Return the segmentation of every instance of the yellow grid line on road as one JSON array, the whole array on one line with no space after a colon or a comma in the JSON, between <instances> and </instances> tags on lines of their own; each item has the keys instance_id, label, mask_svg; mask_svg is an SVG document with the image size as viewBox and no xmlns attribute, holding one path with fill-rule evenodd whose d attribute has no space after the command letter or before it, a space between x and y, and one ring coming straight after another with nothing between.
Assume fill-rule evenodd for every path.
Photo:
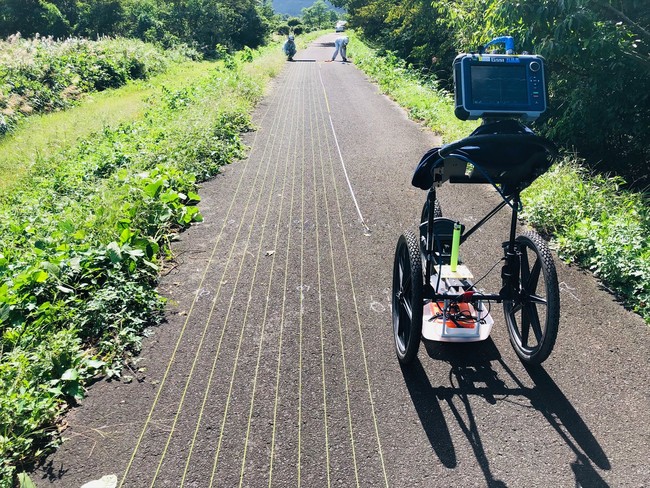
<instances>
[{"instance_id":1,"label":"yellow grid line on road","mask_svg":"<svg viewBox=\"0 0 650 488\"><path fill-rule=\"evenodd\" d=\"M279 205L279 213L276 224L275 236L273 246L273 254L271 258L271 265L268 284L266 292L266 298L262 322L257 358L253 380L252 391L242 458L239 487L243 486L247 454L257 386L257 382L267 321L270 302L269 298L271 295L275 265L276 252L279 240L281 224L283 214L288 170L289 162L296 128L295 119L295 106L294 111L290 114L291 122L288 139L289 143L286 153L284 169L284 178L282 185L281 201ZM283 304L286 300L286 286L284 290ZM293 192L290 199L293 205ZM292 224L289 217L289 229ZM275 165L279 166L279 158ZM289 247L289 240L287 243L287 250ZM282 338L282 334L280 334L280 342ZM260 239L260 245L263 240L264 239ZM293 79L292 83L297 83ZM296 159L294 154L294 164ZM281 341L279 348L281 351ZM298 97L294 97L294 102L297 98ZM294 78L298 78L297 74Z\"/></svg>"},{"instance_id":2,"label":"yellow grid line on road","mask_svg":"<svg viewBox=\"0 0 650 488\"><path fill-rule=\"evenodd\" d=\"M203 343L209 327L211 318L221 291L221 285L226 274L227 269L237 245L237 239L246 219L242 218L235 238L231 246L228 259L214 297L212 301L212 306L205 322L205 326L195 354L191 369L186 381L171 429L167 437L167 439L152 481L150 486L153 487L160 472L164 460L167 454L172 437L176 430L176 425L180 416L190 384L194 376L194 372L203 347ZM184 484L190 458L194 448L196 438L194 435L187 458L181 481L181 486ZM250 202L251 198L255 193L255 185L261 172L262 165L260 165L255 176L247 201L246 210ZM220 241L224 230L228 222L227 216L222 226L217 243ZM231 208L235 201L235 197L231 203ZM267 146L265 146L264 155L266 152ZM202 408L206 405L204 401ZM226 324L223 325L225 331ZM206 386L206 396L208 389Z\"/></svg>"},{"instance_id":3,"label":"yellow grid line on road","mask_svg":"<svg viewBox=\"0 0 650 488\"><path fill-rule=\"evenodd\" d=\"M201 290L206 279L208 270L216 253L225 225L232 210L246 173L247 166L242 172L236 188L234 196L225 218L224 224L212 250L210 257L202 274L200 282L189 310L185 321L184 322L164 373L159 385L151 407L126 467L119 484L119 488L123 487L140 447L146 432L153 417L153 413L158 403L162 391L170 372L183 337L189 323L189 320L199 297L199 290ZM258 132L256 133L251 148L251 153L254 148L257 141ZM270 104L262 118L264 121L270 110L271 104Z\"/></svg>"},{"instance_id":4,"label":"yellow grid line on road","mask_svg":"<svg viewBox=\"0 0 650 488\"><path fill-rule=\"evenodd\" d=\"M364 342L356 294L352 272L352 267L350 259L346 233L341 208L339 191L334 176L333 159L329 158L332 165L332 178L333 178L335 194L339 211L339 220L348 271L358 330L366 380L368 394L371 408L371 414L374 427L385 487L389 485L384 456L379 433L378 422L372 391L366 352ZM334 131L334 125L331 123L332 131Z\"/></svg>"},{"instance_id":5,"label":"yellow grid line on road","mask_svg":"<svg viewBox=\"0 0 650 488\"><path fill-rule=\"evenodd\" d=\"M337 277L335 266L333 242L332 237L331 219L329 209L329 203L327 195L323 153L323 142L321 139L321 131L317 131L319 143L320 163L322 183L327 223L327 233L329 241L330 251L330 259L332 268L334 292L335 296L339 334L340 346L344 380L348 419L348 424L356 485L358 488L360 485L358 467L355 444L351 408L348 372L346 361L343 334L342 322ZM326 134L326 126L324 122L325 114L322 109L322 104L320 113L322 122L323 133ZM325 143L331 168L333 166L331 154L329 150L329 144L326 137ZM327 103L326 93L324 99ZM328 111L330 106L327 104Z\"/></svg>"},{"instance_id":6,"label":"yellow grid line on road","mask_svg":"<svg viewBox=\"0 0 650 488\"><path fill-rule=\"evenodd\" d=\"M315 228L316 256L319 310L320 340L321 342L321 371L323 395L323 416L325 435L325 443L327 487L331 487L330 470L329 439L327 413L327 398L326 385L325 362L324 327L321 281L322 279L320 261L321 261L319 231L320 227L318 216L318 204L317 206L318 188L316 174L316 161L313 120L312 114L316 113L316 98L312 89L313 102L314 104L310 111L310 132L312 140L313 191L313 197L315 217Z\"/></svg>"},{"instance_id":7,"label":"yellow grid line on road","mask_svg":"<svg viewBox=\"0 0 650 488\"><path fill-rule=\"evenodd\" d=\"M247 304L242 324L236 353L232 371L228 393L220 430L219 439L213 465L209 487L214 486L220 452L224 435L226 423L229 411L237 368L250 308L253 298L252 294L258 269L260 257L262 251L263 239L260 239L249 292ZM245 247L244 256L248 249L248 243L250 242L261 198L260 197L255 209ZM234 292L237 287L245 259L242 258L236 282L233 288L233 296L230 301L226 322L227 323L229 318L234 296ZM273 195L273 191L268 192L269 198L264 219L262 226L262 233L266 225L271 208L270 203ZM277 163L274 170L271 188L275 188L277 173ZM272 159L271 156L267 165L267 173ZM274 145L277 138L277 132L274 138ZM286 127L286 122L287 116L283 117Z\"/></svg>"},{"instance_id":8,"label":"yellow grid line on road","mask_svg":"<svg viewBox=\"0 0 650 488\"><path fill-rule=\"evenodd\" d=\"M304 225L305 215L305 164L306 160L305 149L305 131L303 128L302 137L302 153L301 176L301 230L300 243L301 247L300 252L300 275L299 330L299 349L298 372L298 426L297 458L297 486L300 488L302 480L301 475L302 463L302 386L303 336L303 329L304 325L303 321L304 303L304 255L305 245L304 241L305 229ZM303 111L303 127L305 127L304 118L307 105Z\"/></svg>"},{"instance_id":9,"label":"yellow grid line on road","mask_svg":"<svg viewBox=\"0 0 650 488\"><path fill-rule=\"evenodd\" d=\"M275 456L275 448L280 385L285 320L289 266L289 260L292 236L293 218L293 213L295 201L296 179L296 170L298 155L298 149L297 144L294 150L291 174L292 178L291 199L289 209L287 245L285 259L283 295L280 320L279 343L277 362L273 416L273 423L269 465L269 481L268 486L271 488L273 476L273 467ZM301 109L299 113L302 115L302 123L297 126L304 127L304 98L305 90L301 90ZM301 73L302 77L299 81L304 82L306 72L308 68L304 68ZM303 137L302 151L304 155L304 131L302 131Z\"/></svg>"}]
</instances>

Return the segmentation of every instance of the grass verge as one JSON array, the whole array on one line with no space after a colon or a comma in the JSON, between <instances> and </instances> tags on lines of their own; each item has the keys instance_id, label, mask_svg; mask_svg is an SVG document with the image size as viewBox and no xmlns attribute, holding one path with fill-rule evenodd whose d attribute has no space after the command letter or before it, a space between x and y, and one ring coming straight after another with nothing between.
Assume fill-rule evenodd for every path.
<instances>
[{"instance_id":1,"label":"grass verge","mask_svg":"<svg viewBox=\"0 0 650 488\"><path fill-rule=\"evenodd\" d=\"M0 138L0 192L10 189L39 160L47 159L53 154L75 145L78 141L87 137L92 133L112 128L119 124L140 118L148 108L148 99L165 87L172 91L181 90L210 76L210 68L213 63L204 62L185 62L173 65L164 73L156 75L145 81L135 81L123 87L87 95L82 103L67 110L47 114L35 115L23 120L10 136Z\"/></svg>"},{"instance_id":2,"label":"grass verge","mask_svg":"<svg viewBox=\"0 0 650 488\"><path fill-rule=\"evenodd\" d=\"M244 156L245 148L239 135L251 128L249 114L263 94L269 80L285 63L278 45L272 45L260 51L246 50L216 63L193 64L197 74L188 85L177 81L177 76L189 81L186 70L170 75L158 89L154 83L148 97L135 96L143 106L112 125L103 123L88 134L71 129L68 143L54 144L32 160L20 178L20 183L0 195L0 487L9 488L20 472L58 443L56 421L66 408L83 398L86 383L97 374L120 376L122 358L138 352L143 333L162 318L163 302L155 290L160 264L169 254L173 235L199 219L196 183L215 176L223 165ZM104 95L107 110L114 115L124 92ZM52 116L71 128L84 106L77 110ZM46 127L51 119L44 117L40 122Z\"/></svg>"}]
</instances>

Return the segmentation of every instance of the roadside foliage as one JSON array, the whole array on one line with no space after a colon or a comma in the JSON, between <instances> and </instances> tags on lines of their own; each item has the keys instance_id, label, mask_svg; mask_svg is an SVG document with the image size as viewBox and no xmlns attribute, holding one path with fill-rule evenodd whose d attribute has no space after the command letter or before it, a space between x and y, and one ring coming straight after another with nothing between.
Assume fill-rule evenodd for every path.
<instances>
[{"instance_id":1,"label":"roadside foliage","mask_svg":"<svg viewBox=\"0 0 650 488\"><path fill-rule=\"evenodd\" d=\"M238 50L246 46L257 48L265 42L273 13L270 2L259 2L255 0L186 0L178 3L165 0L85 0L81 1L57 0L4 0L0 5L0 38L20 32L24 37L49 36L59 39L77 36L95 39L99 36L119 36L139 39L169 47L183 43L210 54L217 44L225 45L231 50Z\"/></svg>"},{"instance_id":2,"label":"roadside foliage","mask_svg":"<svg viewBox=\"0 0 650 488\"><path fill-rule=\"evenodd\" d=\"M50 37L24 38L19 34L15 34L4 40L0 40L0 137L13 129L20 120L30 115L66 109L76 104L84 94L122 86L132 80L143 80L163 71L172 63L199 58L198 52L181 45L169 51L134 39L106 39L94 41L78 38L70 38L63 41L56 41Z\"/></svg>"},{"instance_id":3,"label":"roadside foliage","mask_svg":"<svg viewBox=\"0 0 650 488\"><path fill-rule=\"evenodd\" d=\"M148 100L148 108L141 118L105 128L66 148L32 162L31 170L0 195L0 488L11 487L13 478L58 442L56 420L67 407L82 400L87 383L100 373L108 378L120 377L124 358L127 362L140 348L143 335L162 320L164 303L155 289L162 265L171 257L170 244L176 234L201 218L198 205L197 183L215 176L223 165L244 156L246 149L239 135L252 127L248 114L283 61L278 45L272 45L263 52L247 49L237 54L224 54L221 61L201 64L212 74L181 90L164 89Z\"/></svg>"}]
</instances>

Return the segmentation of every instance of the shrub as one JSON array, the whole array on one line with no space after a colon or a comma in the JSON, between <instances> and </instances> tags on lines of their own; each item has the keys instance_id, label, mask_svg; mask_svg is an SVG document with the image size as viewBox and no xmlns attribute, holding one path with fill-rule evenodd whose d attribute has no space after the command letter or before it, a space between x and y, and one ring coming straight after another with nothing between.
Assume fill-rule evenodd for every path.
<instances>
[{"instance_id":1,"label":"shrub","mask_svg":"<svg viewBox=\"0 0 650 488\"><path fill-rule=\"evenodd\" d=\"M82 94L121 86L130 80L145 79L166 69L169 64L195 57L195 53L183 46L177 50L166 51L139 41L123 39L103 39L95 42L82 39L68 39L64 41L55 41L50 38L23 39L17 34L6 41L0 41L0 115L0 135L9 131L23 118L32 114L64 109L77 103Z\"/></svg>"}]
</instances>

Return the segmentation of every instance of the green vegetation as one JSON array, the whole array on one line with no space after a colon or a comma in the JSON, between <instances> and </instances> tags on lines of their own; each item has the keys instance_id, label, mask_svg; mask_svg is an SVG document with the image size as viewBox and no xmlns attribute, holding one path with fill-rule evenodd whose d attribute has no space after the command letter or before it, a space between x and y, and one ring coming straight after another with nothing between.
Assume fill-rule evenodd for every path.
<instances>
[{"instance_id":1,"label":"green vegetation","mask_svg":"<svg viewBox=\"0 0 650 488\"><path fill-rule=\"evenodd\" d=\"M637 312L650 323L650 207L647 195L624 190L625 183L622 178L591 174L580 164L575 156L566 156L562 162L556 165L523 193L525 208L522 215L528 222L554 241L562 257L588 268L631 309ZM476 122L461 122L453 115L453 100L447 92L439 89L429 80L422 81L417 72L406 67L406 63L391 54L380 56L354 36L348 50L355 63L375 81L383 91L407 109L411 117L422 122L440 134L446 143L466 136L476 127Z\"/></svg>"},{"instance_id":2,"label":"green vegetation","mask_svg":"<svg viewBox=\"0 0 650 488\"><path fill-rule=\"evenodd\" d=\"M69 39L63 42L56 42L49 38L25 39L16 34L0 44L0 136L12 130L19 121L30 115L64 109L76 104L83 94L119 87L131 80L142 80L167 69L170 64L200 57L197 52L189 49L164 50L138 40L118 39L108 39L97 41L90 41L82 39Z\"/></svg>"},{"instance_id":3,"label":"green vegetation","mask_svg":"<svg viewBox=\"0 0 650 488\"><path fill-rule=\"evenodd\" d=\"M126 122L142 116L148 107L147 100L155 94L160 93L163 86L170 90L181 90L210 76L210 62L189 62L173 63L168 70L145 81L132 82L119 89L110 89L99 93L95 93L80 99L72 109L39 115L33 115L21 121L18 130L11 133L11 137L0 137L0 191L5 191L22 177L23 173L33 166L38 159L48 158L51 154L75 144L80 139L109 126L114 126L121 122Z\"/></svg>"},{"instance_id":4,"label":"green vegetation","mask_svg":"<svg viewBox=\"0 0 650 488\"><path fill-rule=\"evenodd\" d=\"M423 79L418 72L409 67L406 62L400 59L390 52L381 55L378 51L369 47L353 32L348 32L351 39L348 49L348 53L356 65L378 84L382 92L386 94L407 110L413 119L420 121L437 133L441 135L447 143L466 136L477 126L477 121L463 122L454 117L453 97L445 90L439 88L437 81L430 79Z\"/></svg>"},{"instance_id":5,"label":"green vegetation","mask_svg":"<svg viewBox=\"0 0 650 488\"><path fill-rule=\"evenodd\" d=\"M329 6L322 0L316 0L312 5L301 9L302 17L290 17L286 15L274 15L274 30L280 34L286 35L290 33L298 35L323 29L333 29L337 20L342 19L343 15L338 13Z\"/></svg>"},{"instance_id":6,"label":"green vegetation","mask_svg":"<svg viewBox=\"0 0 650 488\"><path fill-rule=\"evenodd\" d=\"M0 10L0 36L4 37L20 32L25 37L33 37L37 35L64 38L76 35L94 39L98 36L120 36L139 39L168 47L183 43L195 47L208 54L213 53L217 44L226 45L230 50L241 49L245 46L253 48L263 45L270 30L270 22L273 12L270 2L259 2L255 0L186 0L182 2L160 0L3 0Z\"/></svg>"},{"instance_id":7,"label":"green vegetation","mask_svg":"<svg viewBox=\"0 0 650 488\"><path fill-rule=\"evenodd\" d=\"M624 181L620 178L609 178L602 175L590 175L575 159L567 157L525 191L523 198L525 206L522 216L531 224L546 235L554 237L560 256L569 261L575 262L591 271L632 310L640 314L650 323L650 203L647 195L624 190Z\"/></svg>"},{"instance_id":8,"label":"green vegetation","mask_svg":"<svg viewBox=\"0 0 650 488\"><path fill-rule=\"evenodd\" d=\"M302 14L303 24L310 30L329 28L333 28L339 16L335 11L329 8L323 0L317 0L313 5L302 9Z\"/></svg>"},{"instance_id":9,"label":"green vegetation","mask_svg":"<svg viewBox=\"0 0 650 488\"><path fill-rule=\"evenodd\" d=\"M223 54L224 60L212 63L196 63L195 68L205 72L190 84L173 90L164 86L148 99L141 116L103 127L74 143L63 145L37 158L11 190L0 195L0 488L10 487L19 468L29 464L57 442L55 421L65 408L83 397L85 385L96 375L119 376L123 358L138 352L145 329L161 321L163 302L155 290L160 265L170 252L169 244L176 233L201 218L197 206L196 184L217 174L224 164L243 156L245 148L238 134L250 128L249 112L263 94L268 78L278 72L284 61L277 44L259 52L248 49L237 55ZM72 120L83 105L67 112ZM53 116L64 118L66 113L43 116L43 121Z\"/></svg>"},{"instance_id":10,"label":"green vegetation","mask_svg":"<svg viewBox=\"0 0 650 488\"><path fill-rule=\"evenodd\" d=\"M475 51L492 38L503 35L515 36L518 51L536 52L546 57L549 75L550 109L536 125L537 129L562 145L575 148L592 168L621 175L639 189L650 185L650 146L647 129L650 125L650 13L647 0L622 0L618 2L595 0L575 0L571 1L535 0L516 2L504 0L477 1L473 0L337 0L333 3L346 8L351 27L358 29L366 40L383 52L389 50L424 74L440 81L442 88L451 88L451 61L459 51Z\"/></svg>"}]
</instances>

